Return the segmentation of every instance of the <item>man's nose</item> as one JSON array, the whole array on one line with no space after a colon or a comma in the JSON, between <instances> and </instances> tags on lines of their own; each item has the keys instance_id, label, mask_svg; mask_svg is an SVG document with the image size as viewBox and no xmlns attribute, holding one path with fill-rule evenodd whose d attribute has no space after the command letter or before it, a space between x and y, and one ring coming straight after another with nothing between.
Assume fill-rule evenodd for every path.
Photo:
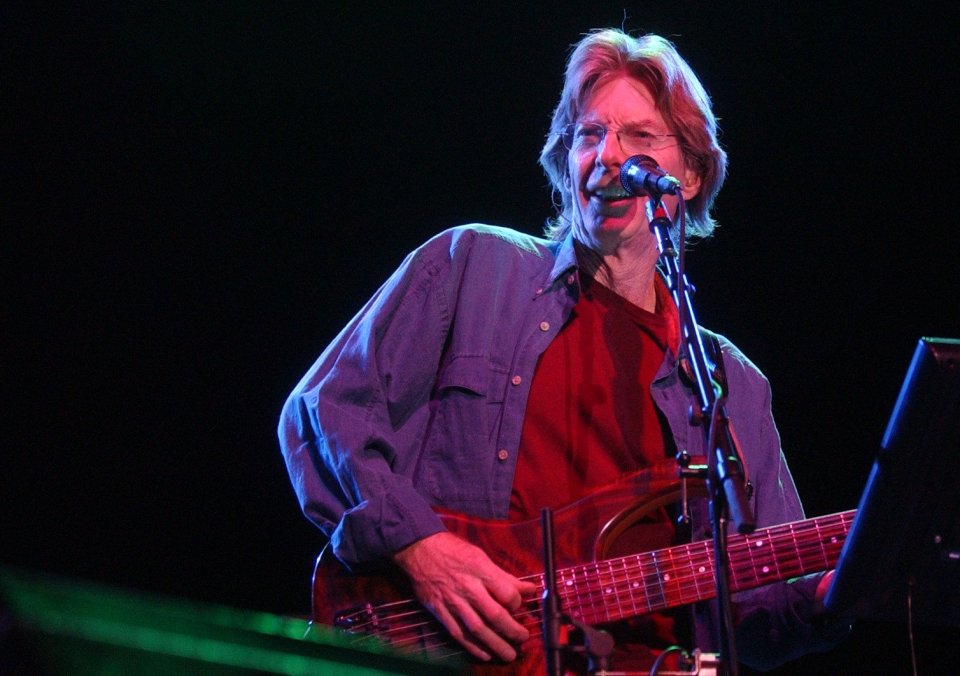
<instances>
[{"instance_id":1,"label":"man's nose","mask_svg":"<svg viewBox=\"0 0 960 676\"><path fill-rule=\"evenodd\" d=\"M626 158L626 154L621 144L620 140L619 133L611 130L606 133L603 138L597 149L597 163L606 166L619 166Z\"/></svg>"}]
</instances>

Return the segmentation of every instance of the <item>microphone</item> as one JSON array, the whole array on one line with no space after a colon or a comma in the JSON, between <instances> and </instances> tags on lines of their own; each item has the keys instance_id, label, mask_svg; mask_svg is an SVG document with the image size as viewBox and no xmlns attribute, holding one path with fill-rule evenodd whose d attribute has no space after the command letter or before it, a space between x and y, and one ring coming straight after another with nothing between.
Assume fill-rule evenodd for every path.
<instances>
[{"instance_id":1,"label":"microphone","mask_svg":"<svg viewBox=\"0 0 960 676\"><path fill-rule=\"evenodd\" d=\"M676 194L681 188L681 182L664 171L653 158L645 155L636 155L627 159L621 166L620 179L623 188L632 196L648 195L658 199L662 194Z\"/></svg>"}]
</instances>

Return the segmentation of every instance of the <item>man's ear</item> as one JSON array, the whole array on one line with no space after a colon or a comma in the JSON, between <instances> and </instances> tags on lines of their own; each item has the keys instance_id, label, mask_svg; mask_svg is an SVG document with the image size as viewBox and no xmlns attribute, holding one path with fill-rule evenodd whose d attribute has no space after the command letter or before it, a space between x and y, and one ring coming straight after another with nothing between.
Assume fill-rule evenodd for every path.
<instances>
[{"instance_id":1,"label":"man's ear","mask_svg":"<svg viewBox=\"0 0 960 676\"><path fill-rule=\"evenodd\" d=\"M682 183L682 192L685 200L691 200L699 193L701 186L701 178L700 174L691 168L685 168L684 173L684 179Z\"/></svg>"}]
</instances>

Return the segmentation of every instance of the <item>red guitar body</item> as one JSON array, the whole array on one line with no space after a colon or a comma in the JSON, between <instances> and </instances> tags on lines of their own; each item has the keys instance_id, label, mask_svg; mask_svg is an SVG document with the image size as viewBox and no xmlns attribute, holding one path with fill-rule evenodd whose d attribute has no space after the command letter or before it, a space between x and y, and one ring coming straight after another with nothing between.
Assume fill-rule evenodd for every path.
<instances>
[{"instance_id":1,"label":"red guitar body","mask_svg":"<svg viewBox=\"0 0 960 676\"><path fill-rule=\"evenodd\" d=\"M680 489L675 463L668 463L641 471L553 512L557 587L564 612L593 626L713 597L712 545L704 542L664 549L671 544L673 527L659 518L650 518L665 506L678 501ZM523 657L510 665L471 664L427 611L414 600L410 585L403 574L394 568L371 574L351 574L325 549L318 559L313 582L313 622L337 626L368 641L370 636L404 651L424 653L438 659L463 658L470 671L485 674L539 674L545 672L540 625L540 593L526 600L516 617L529 628L532 637L522 648ZM744 589L833 566L853 513L824 518L833 530L816 525L817 557L808 556L808 529L797 532L807 521L766 530L751 537L768 538L770 554L754 553L760 538L745 544L743 535L731 540L732 589ZM502 567L518 577L532 579L543 590L543 549L540 519L514 523L440 513L449 531L484 549ZM803 560L785 566L770 562L769 557L783 555L776 544L778 537ZM749 559L746 572L738 569L735 545L746 546ZM702 494L702 486L695 486L693 492ZM770 532L787 527L789 533Z\"/></svg>"}]
</instances>

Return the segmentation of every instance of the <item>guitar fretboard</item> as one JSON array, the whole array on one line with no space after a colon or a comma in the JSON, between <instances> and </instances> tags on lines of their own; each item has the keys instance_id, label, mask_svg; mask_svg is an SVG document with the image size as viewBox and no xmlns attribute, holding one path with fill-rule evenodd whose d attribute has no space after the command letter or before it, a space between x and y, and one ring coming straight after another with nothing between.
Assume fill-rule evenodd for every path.
<instances>
[{"instance_id":1,"label":"guitar fretboard","mask_svg":"<svg viewBox=\"0 0 960 676\"><path fill-rule=\"evenodd\" d=\"M557 570L557 585L562 606L566 612L588 623L603 623L709 599L715 596L713 544L709 540ZM856 511L848 511L813 519L766 528L749 535L735 535L728 538L731 591L745 590L831 568L836 563ZM543 574L538 579L543 585Z\"/></svg>"}]
</instances>

